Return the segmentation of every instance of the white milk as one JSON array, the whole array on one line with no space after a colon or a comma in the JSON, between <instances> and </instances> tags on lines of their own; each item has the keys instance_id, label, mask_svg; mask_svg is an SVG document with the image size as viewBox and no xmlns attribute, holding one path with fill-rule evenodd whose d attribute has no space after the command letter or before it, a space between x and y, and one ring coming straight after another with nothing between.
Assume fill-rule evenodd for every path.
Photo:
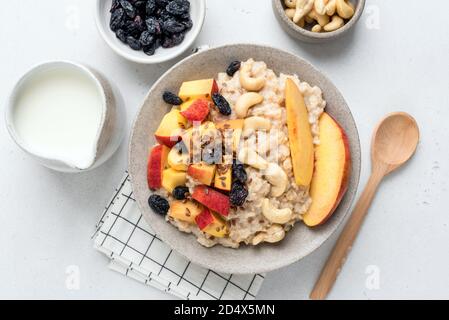
<instances>
[{"instance_id":1,"label":"white milk","mask_svg":"<svg viewBox=\"0 0 449 320\"><path fill-rule=\"evenodd\" d=\"M20 91L15 104L13 118L16 132L29 151L43 157L62 161L76 168L85 169L91 166L95 159L97 140L102 120L104 101L101 91L94 80L80 70L73 67L58 67L58 68L43 70L38 72L26 81Z\"/></svg>"}]
</instances>

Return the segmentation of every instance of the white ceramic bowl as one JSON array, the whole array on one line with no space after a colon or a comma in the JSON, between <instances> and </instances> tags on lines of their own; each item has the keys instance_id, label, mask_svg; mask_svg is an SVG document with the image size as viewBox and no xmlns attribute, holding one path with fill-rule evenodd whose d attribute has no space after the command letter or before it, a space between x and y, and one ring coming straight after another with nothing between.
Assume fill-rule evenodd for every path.
<instances>
[{"instance_id":1,"label":"white ceramic bowl","mask_svg":"<svg viewBox=\"0 0 449 320\"><path fill-rule=\"evenodd\" d=\"M51 61L39 64L33 67L20 78L15 85L8 99L5 110L5 118L6 126L11 137L16 144L29 155L43 165L51 169L58 171L72 173L88 171L97 167L104 163L115 153L124 137L124 130L125 116L123 100L118 89L106 80L103 76L93 69L81 64L69 61ZM16 129L14 117L17 100L29 82L34 80L38 76L55 69L71 69L84 75L91 80L98 90L102 98L102 111L101 122L98 126L97 132L95 149L93 151L93 163L87 168L80 169L75 167L65 159L57 159L42 153L26 143Z\"/></svg>"},{"instance_id":2,"label":"white ceramic bowl","mask_svg":"<svg viewBox=\"0 0 449 320\"><path fill-rule=\"evenodd\" d=\"M193 43L199 34L204 23L206 8L205 0L189 0L191 5L190 13L193 24L193 28L186 33L184 41L179 45L175 47L167 49L163 48L158 48L153 56L148 56L142 51L137 51L132 49L117 38L114 32L110 29L109 24L111 15L110 10L112 4L112 0L96 0L95 9L96 23L99 31L102 37L111 48L119 55L126 59L137 63L146 64L153 64L160 63L171 60L179 56L192 47Z\"/></svg>"}]
</instances>

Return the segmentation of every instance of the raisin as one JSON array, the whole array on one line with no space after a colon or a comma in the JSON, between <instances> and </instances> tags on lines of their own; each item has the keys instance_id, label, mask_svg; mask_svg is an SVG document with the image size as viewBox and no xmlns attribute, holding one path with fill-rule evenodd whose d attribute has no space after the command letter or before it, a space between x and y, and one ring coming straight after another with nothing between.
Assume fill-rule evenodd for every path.
<instances>
[{"instance_id":1,"label":"raisin","mask_svg":"<svg viewBox=\"0 0 449 320\"><path fill-rule=\"evenodd\" d=\"M116 31L116 37L122 42L126 44L126 36L125 32L121 29L120 29Z\"/></svg>"},{"instance_id":2,"label":"raisin","mask_svg":"<svg viewBox=\"0 0 449 320\"><path fill-rule=\"evenodd\" d=\"M169 0L155 0L156 4L159 8L165 8L168 4L171 1Z\"/></svg>"},{"instance_id":3,"label":"raisin","mask_svg":"<svg viewBox=\"0 0 449 320\"><path fill-rule=\"evenodd\" d=\"M156 50L155 46L154 45L151 45L143 47L143 51L146 55L151 56L155 54Z\"/></svg>"},{"instance_id":4,"label":"raisin","mask_svg":"<svg viewBox=\"0 0 449 320\"><path fill-rule=\"evenodd\" d=\"M148 32L149 31L144 31L141 35L139 39L139 41L143 47L151 45L152 42L153 44L154 39L153 35Z\"/></svg>"},{"instance_id":5,"label":"raisin","mask_svg":"<svg viewBox=\"0 0 449 320\"><path fill-rule=\"evenodd\" d=\"M161 28L159 23L158 20L152 17L151 17L146 20L146 22L147 30L152 34L157 34L155 35L161 34Z\"/></svg>"},{"instance_id":6,"label":"raisin","mask_svg":"<svg viewBox=\"0 0 449 320\"><path fill-rule=\"evenodd\" d=\"M227 74L231 77L239 70L241 66L241 62L239 61L234 61L232 62L231 62L226 71Z\"/></svg>"},{"instance_id":7,"label":"raisin","mask_svg":"<svg viewBox=\"0 0 449 320\"><path fill-rule=\"evenodd\" d=\"M154 0L148 0L146 4L146 14L149 16L153 14L156 10L156 1Z\"/></svg>"},{"instance_id":8,"label":"raisin","mask_svg":"<svg viewBox=\"0 0 449 320\"><path fill-rule=\"evenodd\" d=\"M139 15L144 16L147 14L146 11L146 6L148 2L146 1L136 1L134 5Z\"/></svg>"},{"instance_id":9,"label":"raisin","mask_svg":"<svg viewBox=\"0 0 449 320\"><path fill-rule=\"evenodd\" d=\"M167 104L174 105L180 105L183 103L182 99L178 97L178 96L171 92L167 91L166 90L163 94L163 99Z\"/></svg>"},{"instance_id":10,"label":"raisin","mask_svg":"<svg viewBox=\"0 0 449 320\"><path fill-rule=\"evenodd\" d=\"M116 33L116 37L121 41L129 45L133 50L141 50L148 55L155 55L156 49L162 46L165 48L170 48L179 45L184 41L186 32L192 28L193 24L190 15L190 2L187 0L112 0L110 12L111 12L110 25L111 30Z\"/></svg>"},{"instance_id":11,"label":"raisin","mask_svg":"<svg viewBox=\"0 0 449 320\"><path fill-rule=\"evenodd\" d=\"M161 45L162 47L168 49L166 48L171 48L175 46L174 43L174 42L170 37L166 36L164 36L161 41Z\"/></svg>"},{"instance_id":12,"label":"raisin","mask_svg":"<svg viewBox=\"0 0 449 320\"><path fill-rule=\"evenodd\" d=\"M161 10L158 10L157 14L162 21L163 22L167 20L173 19L174 17L168 12L164 9L159 9Z\"/></svg>"},{"instance_id":13,"label":"raisin","mask_svg":"<svg viewBox=\"0 0 449 320\"><path fill-rule=\"evenodd\" d=\"M183 186L179 186L175 187L172 193L173 197L178 200L182 200L186 199L187 195L189 194L189 190L187 187Z\"/></svg>"},{"instance_id":14,"label":"raisin","mask_svg":"<svg viewBox=\"0 0 449 320\"><path fill-rule=\"evenodd\" d=\"M157 47L158 49L161 45L160 40L159 38L156 38L154 42L150 45L143 48L144 53L150 56L155 54Z\"/></svg>"},{"instance_id":15,"label":"raisin","mask_svg":"<svg viewBox=\"0 0 449 320\"><path fill-rule=\"evenodd\" d=\"M190 11L190 2L186 0L172 0L166 7L166 11L173 15L178 16L180 16Z\"/></svg>"},{"instance_id":16,"label":"raisin","mask_svg":"<svg viewBox=\"0 0 449 320\"><path fill-rule=\"evenodd\" d=\"M131 36L128 36L126 39L126 43L132 48L130 49L136 50L140 50L142 49L142 45L141 44L138 40Z\"/></svg>"},{"instance_id":17,"label":"raisin","mask_svg":"<svg viewBox=\"0 0 449 320\"><path fill-rule=\"evenodd\" d=\"M189 18L186 19L180 22L185 26L185 30L190 30L192 28L193 24L192 20Z\"/></svg>"},{"instance_id":18,"label":"raisin","mask_svg":"<svg viewBox=\"0 0 449 320\"><path fill-rule=\"evenodd\" d=\"M232 205L237 206L242 206L244 203L248 195L248 191L245 187L244 185L237 181L236 181L232 183L230 194L230 201Z\"/></svg>"},{"instance_id":19,"label":"raisin","mask_svg":"<svg viewBox=\"0 0 449 320\"><path fill-rule=\"evenodd\" d=\"M158 195L151 195L148 200L148 203L150 207L154 212L155 213L161 215L166 215L170 207L170 206L167 200L162 197Z\"/></svg>"},{"instance_id":20,"label":"raisin","mask_svg":"<svg viewBox=\"0 0 449 320\"><path fill-rule=\"evenodd\" d=\"M235 162L234 160L232 167L232 175L233 181L237 181L243 184L247 181L247 174L243 164Z\"/></svg>"},{"instance_id":21,"label":"raisin","mask_svg":"<svg viewBox=\"0 0 449 320\"><path fill-rule=\"evenodd\" d=\"M122 27L123 25L125 13L123 9L121 8L119 8L112 13L110 23L110 27L112 31L115 31Z\"/></svg>"},{"instance_id":22,"label":"raisin","mask_svg":"<svg viewBox=\"0 0 449 320\"><path fill-rule=\"evenodd\" d=\"M183 41L185 37L185 33L181 33L183 32L172 35L172 37L171 37L173 41L174 45L179 45Z\"/></svg>"},{"instance_id":23,"label":"raisin","mask_svg":"<svg viewBox=\"0 0 449 320\"><path fill-rule=\"evenodd\" d=\"M146 26L145 22L144 21L140 16L136 16L134 19L134 23L139 30L141 32L145 31L147 29Z\"/></svg>"},{"instance_id":24,"label":"raisin","mask_svg":"<svg viewBox=\"0 0 449 320\"><path fill-rule=\"evenodd\" d=\"M169 20L164 21L162 28L164 32L164 33L173 34L182 32L185 28L184 24L180 23L173 19L169 19Z\"/></svg>"},{"instance_id":25,"label":"raisin","mask_svg":"<svg viewBox=\"0 0 449 320\"><path fill-rule=\"evenodd\" d=\"M132 36L138 39L141 33L141 30L139 25L133 21L127 21L123 27L123 29L128 36Z\"/></svg>"},{"instance_id":26,"label":"raisin","mask_svg":"<svg viewBox=\"0 0 449 320\"><path fill-rule=\"evenodd\" d=\"M112 3L111 10L110 8L110 13L114 12L115 10L119 8L120 4L118 0L113 0Z\"/></svg>"},{"instance_id":27,"label":"raisin","mask_svg":"<svg viewBox=\"0 0 449 320\"><path fill-rule=\"evenodd\" d=\"M119 0L121 6L124 10L128 17L129 17L132 19L134 19L136 15L136 10L135 8L129 1L125 0Z\"/></svg>"},{"instance_id":28,"label":"raisin","mask_svg":"<svg viewBox=\"0 0 449 320\"><path fill-rule=\"evenodd\" d=\"M219 93L215 93L212 95L212 99L214 103L218 109L221 114L227 116L231 115L232 111L230 106L226 99L220 94Z\"/></svg>"}]
</instances>

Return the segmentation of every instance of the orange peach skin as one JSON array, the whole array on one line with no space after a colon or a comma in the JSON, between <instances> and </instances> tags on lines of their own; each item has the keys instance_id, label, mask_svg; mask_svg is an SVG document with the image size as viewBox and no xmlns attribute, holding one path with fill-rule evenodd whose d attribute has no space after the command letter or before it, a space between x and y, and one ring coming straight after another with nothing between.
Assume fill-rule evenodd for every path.
<instances>
[{"instance_id":1,"label":"orange peach skin","mask_svg":"<svg viewBox=\"0 0 449 320\"><path fill-rule=\"evenodd\" d=\"M308 118L308 113L303 96L298 87L292 79L287 79L285 86L285 100L287 112L287 122L293 169L296 184L300 186L306 187L310 186L314 169L314 150L313 139Z\"/></svg>"},{"instance_id":2,"label":"orange peach skin","mask_svg":"<svg viewBox=\"0 0 449 320\"><path fill-rule=\"evenodd\" d=\"M163 145L155 145L151 150L148 161L147 172L147 176L148 184L149 188L154 190L159 189L162 185L162 173L166 166L169 149Z\"/></svg>"},{"instance_id":3,"label":"orange peach skin","mask_svg":"<svg viewBox=\"0 0 449 320\"><path fill-rule=\"evenodd\" d=\"M312 204L308 211L304 216L304 222L307 226L312 227L321 225L327 221L335 211L347 190L351 171L351 160L350 149L348 139L342 127L330 116L324 112L319 121L320 133L320 144L316 149L316 159L315 170L311 184L310 195L312 199Z\"/></svg>"}]
</instances>

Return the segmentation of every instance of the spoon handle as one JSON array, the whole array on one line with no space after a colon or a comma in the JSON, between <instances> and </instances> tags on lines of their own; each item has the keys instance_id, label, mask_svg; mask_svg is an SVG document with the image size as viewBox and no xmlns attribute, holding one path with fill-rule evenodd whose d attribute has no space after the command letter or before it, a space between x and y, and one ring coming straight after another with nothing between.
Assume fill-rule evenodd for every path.
<instances>
[{"instance_id":1,"label":"spoon handle","mask_svg":"<svg viewBox=\"0 0 449 320\"><path fill-rule=\"evenodd\" d=\"M318 300L325 299L332 287L344 263L362 224L379 185L385 174L380 170L375 170L371 175L364 190L359 199L352 213L324 267L309 297L314 300Z\"/></svg>"}]
</instances>

